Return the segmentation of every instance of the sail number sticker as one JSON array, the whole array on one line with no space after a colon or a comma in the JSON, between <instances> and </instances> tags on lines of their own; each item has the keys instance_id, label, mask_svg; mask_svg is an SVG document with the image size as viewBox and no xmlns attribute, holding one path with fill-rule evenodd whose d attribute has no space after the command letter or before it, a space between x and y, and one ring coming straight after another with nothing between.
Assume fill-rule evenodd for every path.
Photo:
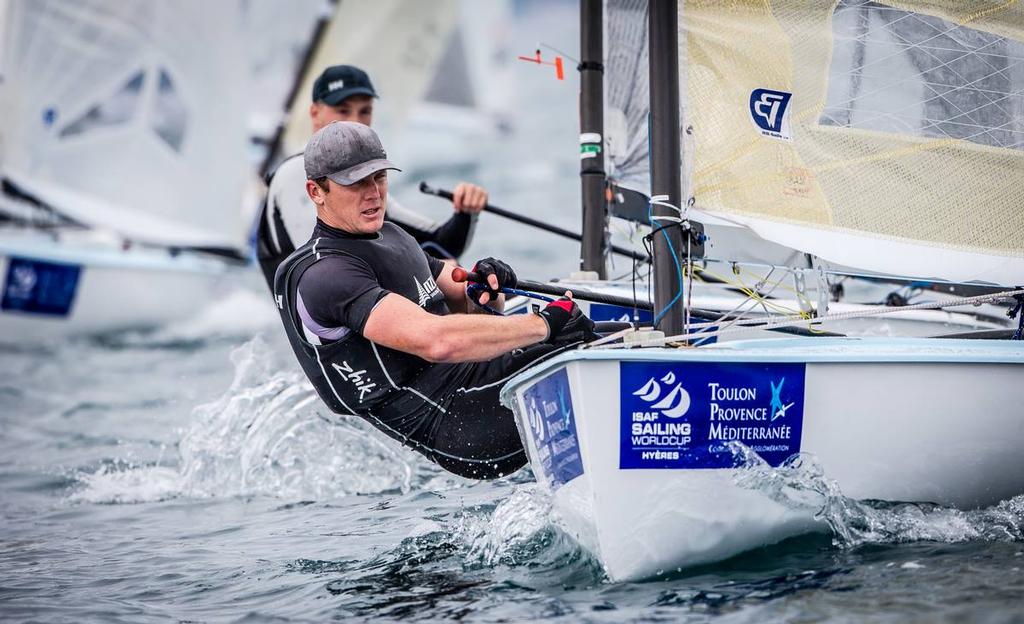
<instances>
[{"instance_id":1,"label":"sail number sticker","mask_svg":"<svg viewBox=\"0 0 1024 624\"><path fill-rule=\"evenodd\" d=\"M583 474L583 469L575 423L569 380L565 369L563 368L540 380L525 391L523 397L526 408L529 432L536 448L541 469L550 481L553 488L557 488Z\"/></svg>"},{"instance_id":2,"label":"sail number sticker","mask_svg":"<svg viewBox=\"0 0 1024 624\"><path fill-rule=\"evenodd\" d=\"M801 363L675 363L621 362L620 367L620 469L709 469L734 467L735 454L726 445L732 441L741 442L755 451L772 466L778 466L790 456L800 451L804 401L805 365Z\"/></svg>"}]
</instances>

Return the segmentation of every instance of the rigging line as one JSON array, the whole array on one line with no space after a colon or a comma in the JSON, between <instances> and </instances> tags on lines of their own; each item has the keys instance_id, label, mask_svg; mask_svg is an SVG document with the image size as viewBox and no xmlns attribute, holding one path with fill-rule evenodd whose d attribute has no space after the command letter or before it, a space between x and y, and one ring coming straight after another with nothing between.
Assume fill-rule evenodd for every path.
<instances>
[{"instance_id":1,"label":"rigging line","mask_svg":"<svg viewBox=\"0 0 1024 624\"><path fill-rule=\"evenodd\" d=\"M773 287L772 291L763 296L742 284L736 289L748 297L749 303L753 304L750 309L744 311L745 313L750 311L760 303L767 315L772 315L772 313L787 315L802 315L801 311L773 303L767 300L767 295L770 295L779 284L778 281ZM738 282L730 281L726 281L727 284L735 284ZM747 300L740 305L747 303Z\"/></svg>"},{"instance_id":2,"label":"rigging line","mask_svg":"<svg viewBox=\"0 0 1024 624\"><path fill-rule=\"evenodd\" d=\"M752 299L767 298L776 288L780 286L785 277L782 278L773 285L772 290L762 295L754 292L750 289L741 281L733 280L723 277L705 268L700 271L707 273L725 284L734 286L738 290ZM767 305L772 308L777 312L787 314L802 314L797 310L773 303L767 301ZM773 265L757 265L767 267L773 270L777 268L789 272L797 270L791 267L781 267ZM800 295L794 288L786 286L782 286L782 289L794 293L799 299ZM741 271L743 271L741 263L733 263L733 265Z\"/></svg>"},{"instance_id":3,"label":"rigging line","mask_svg":"<svg viewBox=\"0 0 1024 624\"><path fill-rule=\"evenodd\" d=\"M637 326L631 326L589 343L584 344L579 348L582 350L599 346L612 342L622 338L626 335L635 330Z\"/></svg>"},{"instance_id":4,"label":"rigging line","mask_svg":"<svg viewBox=\"0 0 1024 624\"><path fill-rule=\"evenodd\" d=\"M656 314L653 321L655 327L663 317L680 299L683 293L684 284L683 280L682 271L679 260L669 237L663 226L661 232L669 249L675 266L678 283L678 290L675 296L660 312ZM653 215L653 205L659 205L674 210L682 216L682 211L677 207L667 202L668 196L664 195L650 197L648 209L648 218L652 225L655 219ZM669 219L672 217L658 217L658 219Z\"/></svg>"},{"instance_id":5,"label":"rigging line","mask_svg":"<svg viewBox=\"0 0 1024 624\"><path fill-rule=\"evenodd\" d=\"M747 292L749 297L758 303L767 315L771 315L765 298L759 291L756 283L753 288L746 285L742 277L742 269L738 267L736 272L737 280L741 285L743 290ZM769 273L769 276L774 269L774 268Z\"/></svg>"},{"instance_id":6,"label":"rigging line","mask_svg":"<svg viewBox=\"0 0 1024 624\"><path fill-rule=\"evenodd\" d=\"M802 318L777 321L752 319L735 323L742 326L724 330L688 335L683 334L630 344L630 346L642 347L647 346L663 346L669 342L681 342L697 337L703 338L725 334L739 333L755 330L768 330L806 323L819 324L829 321L878 316L906 311L955 307L985 303L1009 297L1024 295L1024 288L1010 291L965 298L949 299L910 305L896 308L884 308L876 310L859 310L831 314L809 320ZM607 349L624 348L626 345L609 345ZM759 325L749 326L753 323L760 323Z\"/></svg>"},{"instance_id":7,"label":"rigging line","mask_svg":"<svg viewBox=\"0 0 1024 624\"><path fill-rule=\"evenodd\" d=\"M632 293L632 298L634 302L633 309L633 322L639 322L639 316L637 308L636 284L637 278L637 262L634 257L632 260L632 273L631 277Z\"/></svg>"},{"instance_id":8,"label":"rigging line","mask_svg":"<svg viewBox=\"0 0 1024 624\"><path fill-rule=\"evenodd\" d=\"M684 332L689 333L690 312L692 307L693 280L692 276L693 272L693 266L691 244L691 237L687 236L687 266L686 275L688 282L686 289L686 300L684 306Z\"/></svg>"},{"instance_id":9,"label":"rigging line","mask_svg":"<svg viewBox=\"0 0 1024 624\"><path fill-rule=\"evenodd\" d=\"M580 60L551 45L542 42L538 42L538 47L546 48L572 61L578 65L582 63Z\"/></svg>"},{"instance_id":10,"label":"rigging line","mask_svg":"<svg viewBox=\"0 0 1024 624\"><path fill-rule=\"evenodd\" d=\"M742 301L731 310L721 315L716 319L710 322L693 324L693 326L702 328L697 334L704 334L709 333L703 328L711 328L721 324L722 321L735 314L737 315L730 319L722 326L718 326L716 330L723 330L735 325L740 321L749 321L753 319L745 319L740 315L749 313L751 310L739 310L744 306L752 303L756 304L756 300L753 296L747 299ZM782 276L763 296L767 297L779 286L786 276ZM770 318L772 313L766 310ZM756 319L763 322L764 319Z\"/></svg>"}]
</instances>

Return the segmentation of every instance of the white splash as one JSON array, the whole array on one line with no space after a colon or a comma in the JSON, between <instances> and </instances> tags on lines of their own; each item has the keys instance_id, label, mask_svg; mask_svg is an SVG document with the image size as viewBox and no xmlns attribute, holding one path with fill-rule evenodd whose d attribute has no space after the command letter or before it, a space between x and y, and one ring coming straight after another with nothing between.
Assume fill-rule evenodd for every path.
<instances>
[{"instance_id":1,"label":"white splash","mask_svg":"<svg viewBox=\"0 0 1024 624\"><path fill-rule=\"evenodd\" d=\"M1012 498L987 509L965 511L931 504L889 503L858 501L844 496L836 482L828 478L815 458L809 455L796 455L777 468L770 467L757 453L740 443L732 442L728 444L737 459L738 470L735 475L736 485L759 491L776 501L792 508L811 511L831 528L836 546L854 547L864 544L887 544L926 541L952 543L978 540L997 541L1024 541L1024 495Z\"/></svg>"},{"instance_id":2,"label":"white splash","mask_svg":"<svg viewBox=\"0 0 1024 624\"><path fill-rule=\"evenodd\" d=\"M359 417L333 415L322 403L302 373L295 368L277 369L277 355L259 336L231 352L236 377L221 398L193 409L191 425L180 440L178 467L117 465L80 478L84 486L71 497L76 500L113 503L154 501L177 497L271 496L288 500L328 500L355 494L408 491L415 485L443 488L450 480L437 481L439 469L381 434Z\"/></svg>"},{"instance_id":3,"label":"white splash","mask_svg":"<svg viewBox=\"0 0 1024 624\"><path fill-rule=\"evenodd\" d=\"M554 526L551 511L551 499L535 483L515 487L511 495L503 499L490 514L482 516L464 516L462 524L456 532L467 547L466 559L470 562L491 566L501 563L514 563L519 559L522 549Z\"/></svg>"},{"instance_id":4,"label":"white splash","mask_svg":"<svg viewBox=\"0 0 1024 624\"><path fill-rule=\"evenodd\" d=\"M105 465L93 474L81 474L78 478L82 487L69 496L70 501L100 504L119 504L153 502L177 498L182 491L183 481L181 474L176 469L160 466L144 466L140 467Z\"/></svg>"}]
</instances>

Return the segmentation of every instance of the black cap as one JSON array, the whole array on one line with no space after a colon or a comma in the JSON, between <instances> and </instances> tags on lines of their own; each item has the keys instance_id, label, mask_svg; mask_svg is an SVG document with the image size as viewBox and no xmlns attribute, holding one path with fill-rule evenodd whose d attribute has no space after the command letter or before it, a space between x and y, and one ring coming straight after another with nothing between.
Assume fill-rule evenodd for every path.
<instances>
[{"instance_id":1,"label":"black cap","mask_svg":"<svg viewBox=\"0 0 1024 624\"><path fill-rule=\"evenodd\" d=\"M373 97L378 97L368 76L363 70L350 65L335 65L325 69L315 81L313 86L312 97L313 102L323 102L329 105L337 105L347 98L354 95L367 95Z\"/></svg>"}]
</instances>

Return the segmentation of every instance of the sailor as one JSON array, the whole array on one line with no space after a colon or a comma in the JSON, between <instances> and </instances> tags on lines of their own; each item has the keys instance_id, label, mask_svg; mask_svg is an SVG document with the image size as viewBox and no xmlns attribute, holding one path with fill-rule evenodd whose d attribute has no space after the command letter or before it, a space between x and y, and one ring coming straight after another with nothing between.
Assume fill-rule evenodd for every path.
<instances>
[{"instance_id":1,"label":"sailor","mask_svg":"<svg viewBox=\"0 0 1024 624\"><path fill-rule=\"evenodd\" d=\"M297 358L322 400L335 412L363 417L384 433L452 472L469 478L488 479L512 473L527 461L511 411L499 405L498 394L504 381L523 368L595 337L593 322L582 313L568 294L536 313L506 316L470 313L485 305L500 311L504 301L499 289L516 285L516 274L506 263L489 257L476 263L475 270L487 282L471 301L468 286L453 279L456 263L430 257L407 232L384 218L389 207L388 170L399 170L389 161L375 132L362 123L335 121L315 132L304 153L307 194L317 213L311 239L280 264L273 287L287 334Z\"/></svg>"},{"instance_id":2,"label":"sailor","mask_svg":"<svg viewBox=\"0 0 1024 624\"><path fill-rule=\"evenodd\" d=\"M299 245L303 243L313 226L313 211L305 191L302 152L282 162L268 179L268 190L257 233L257 253L263 273L271 287L277 266ZM443 223L436 223L418 213L398 205L393 198L389 201L387 220L393 222L410 234L431 254L441 258L458 258L470 243L478 214L487 203L488 194L482 187L462 181L453 190L453 216ZM314 82L309 112L314 132L333 121L354 121L370 126L373 118L373 99L378 97L368 76L362 69L348 65L337 65L326 68Z\"/></svg>"}]
</instances>

